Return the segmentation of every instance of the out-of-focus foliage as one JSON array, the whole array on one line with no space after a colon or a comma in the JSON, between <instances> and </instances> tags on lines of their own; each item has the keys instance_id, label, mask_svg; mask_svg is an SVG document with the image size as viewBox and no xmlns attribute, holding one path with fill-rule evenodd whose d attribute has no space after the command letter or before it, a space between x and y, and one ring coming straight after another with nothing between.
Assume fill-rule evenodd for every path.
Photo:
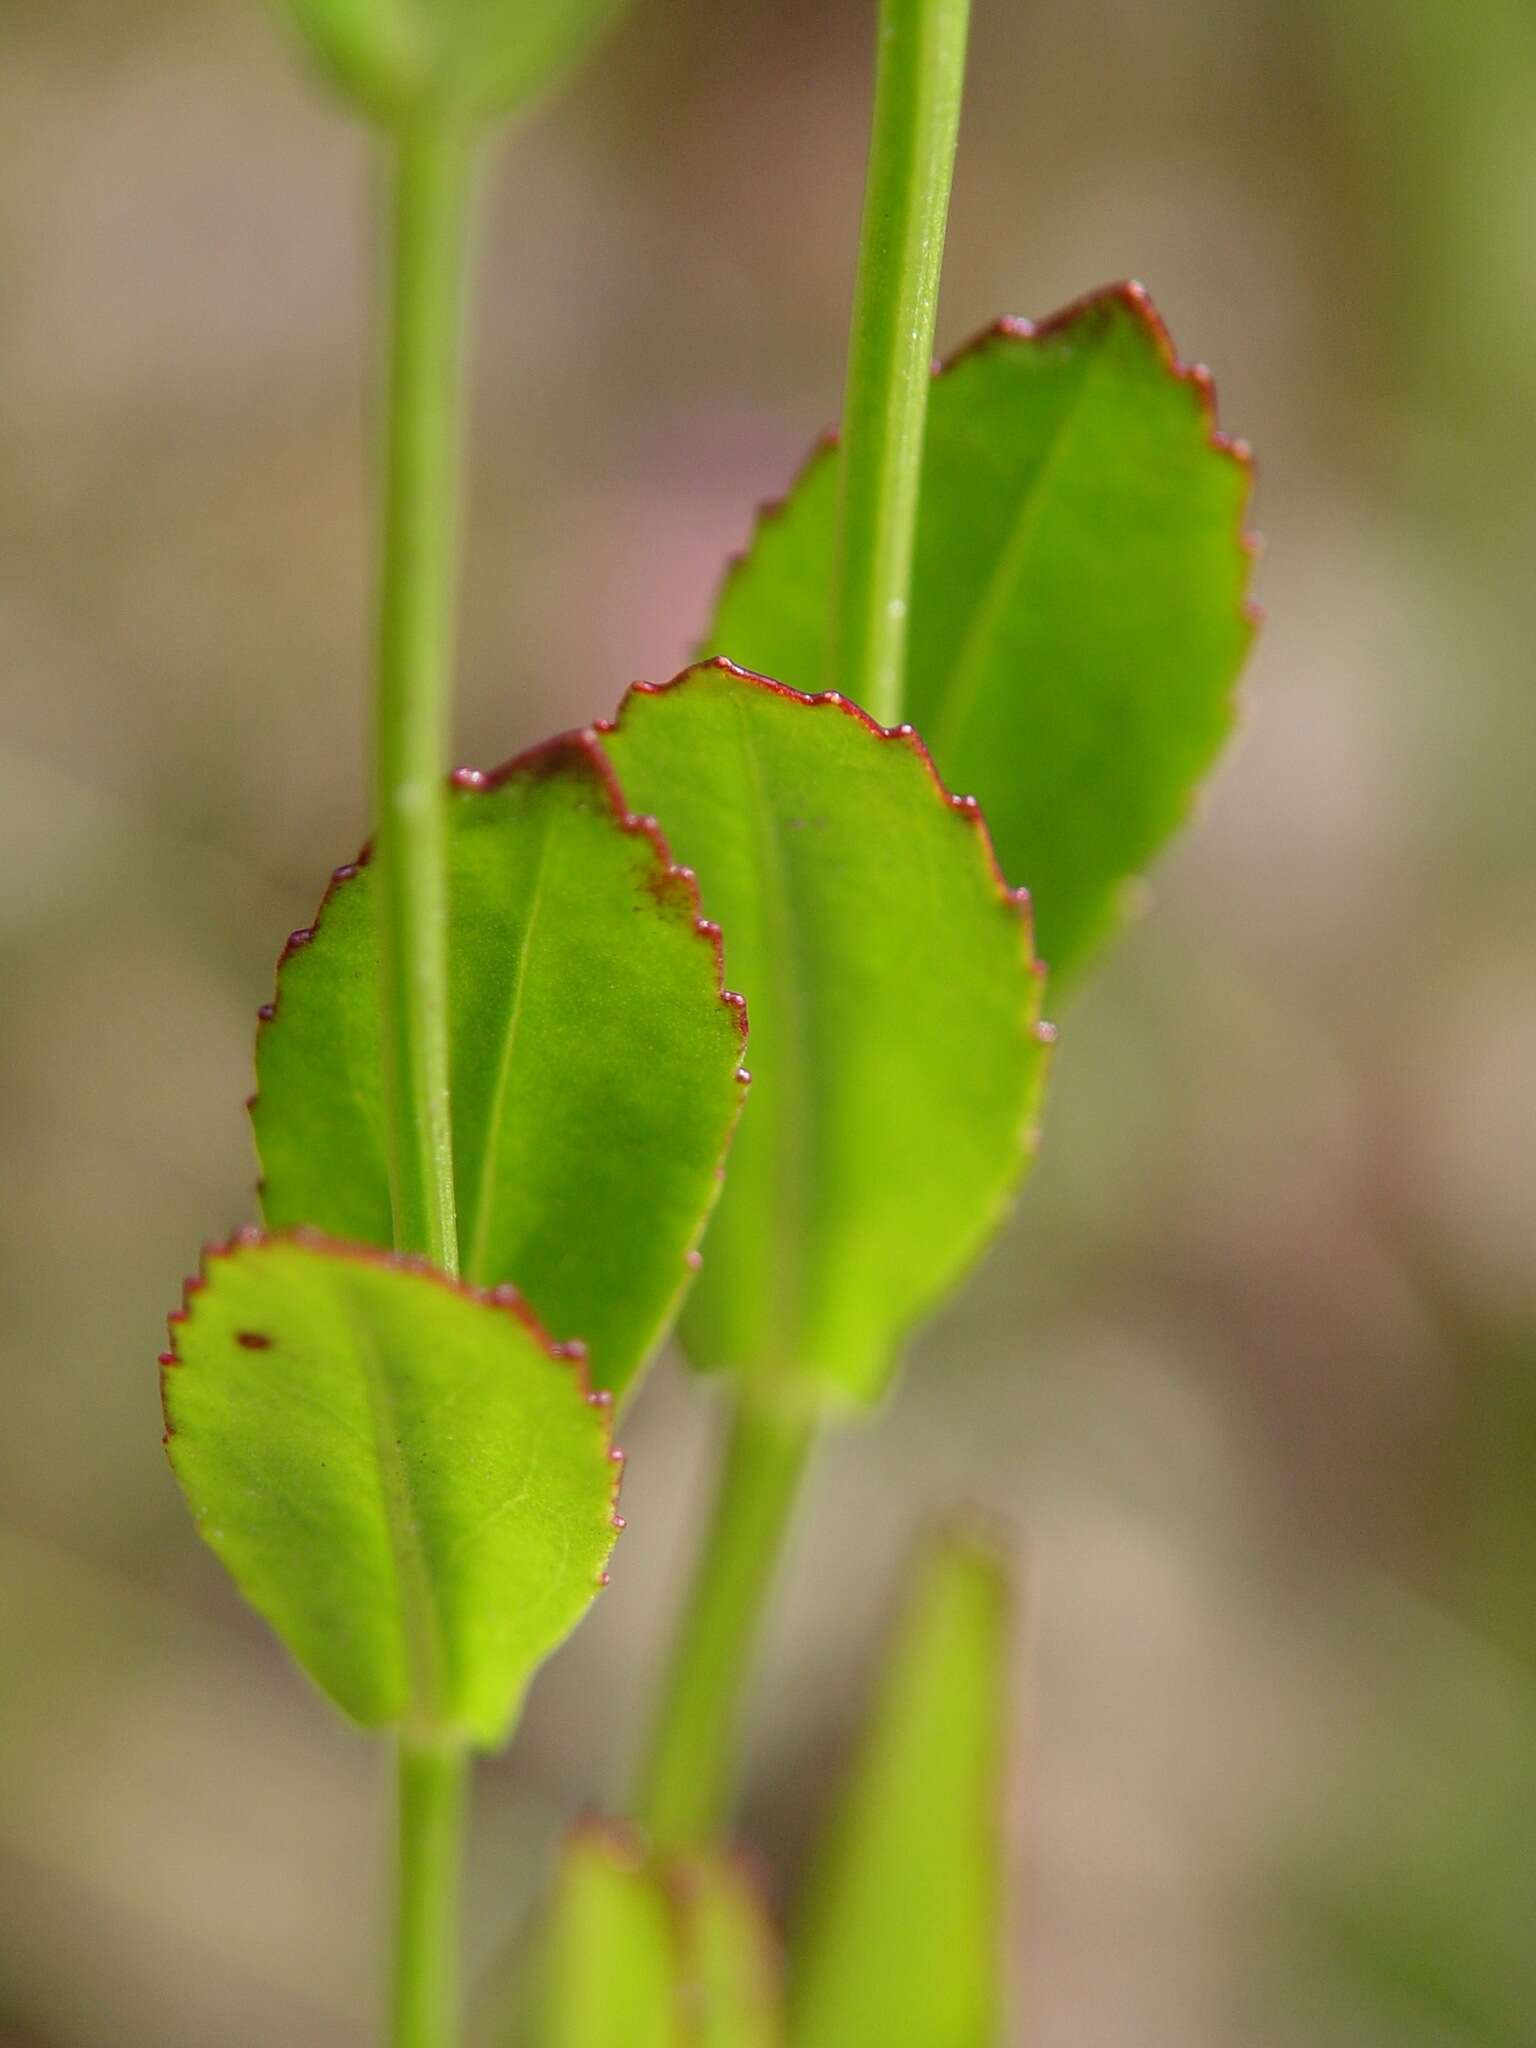
<instances>
[{"instance_id":1,"label":"out-of-focus foliage","mask_svg":"<svg viewBox=\"0 0 1536 2048\"><path fill-rule=\"evenodd\" d=\"M994 1543L966 1532L934 1540L922 1556L903 1620L840 1812L807 1873L808 1892L792 1952L793 2048L871 2048L900 2039L909 2048L994 2048L1004 2034L1003 1828L1012 1620L1007 1569Z\"/></svg>"},{"instance_id":2,"label":"out-of-focus foliage","mask_svg":"<svg viewBox=\"0 0 1536 2048\"><path fill-rule=\"evenodd\" d=\"M522 2048L578 2048L602 2040L624 2041L636 2048L682 2048L681 2016L673 1965L673 1906L667 1892L648 1869L643 1849L625 1836L591 1824L578 1831L567 1844L555 1879L548 1919L529 1955L524 1994L530 2001L517 2035Z\"/></svg>"},{"instance_id":3,"label":"out-of-focus foliage","mask_svg":"<svg viewBox=\"0 0 1536 2048\"><path fill-rule=\"evenodd\" d=\"M784 2038L778 1944L759 1887L744 1866L728 1855L709 1852L659 1865L648 1859L644 1844L622 1831L591 1822L578 1829L565 1846L548 1911L523 1952L522 2014L514 2029L515 2048L594 2048L597 2043L622 2042L629 2048L782 2048Z\"/></svg>"}]
</instances>

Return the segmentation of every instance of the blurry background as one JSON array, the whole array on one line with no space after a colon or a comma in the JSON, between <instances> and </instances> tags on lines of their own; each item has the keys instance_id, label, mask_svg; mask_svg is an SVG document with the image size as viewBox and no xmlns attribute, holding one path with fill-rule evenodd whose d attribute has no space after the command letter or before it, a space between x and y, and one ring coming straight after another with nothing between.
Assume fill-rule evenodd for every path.
<instances>
[{"instance_id":1,"label":"blurry background","mask_svg":"<svg viewBox=\"0 0 1536 2048\"><path fill-rule=\"evenodd\" d=\"M1017 1938L1033 2048L1527 2048L1536 2035L1536 852L1530 614L1536 525L1536 11L1506 0L980 0L940 330L948 346L1002 310L1037 313L1124 273L1150 284L1183 351L1215 366L1225 423L1259 448L1267 628L1249 678L1250 721L1141 923L1065 1022L1045 1152L1016 1221L972 1291L928 1334L883 1425L829 1456L782 1601L760 1704L749 1823L786 1880L837 1765L909 1530L940 1503L977 1498L1013 1516L1031 1557L1013 1826L1024 1893ZM197 1543L161 1456L152 1362L195 1246L252 1216L245 1096L252 1025L280 942L360 839L368 546L362 341L370 287L370 161L256 0L9 0L0 83L0 2039L10 2048L358 2048L371 1991L381 1804L372 1753L312 1697ZM599 63L506 149L488 208L459 756L486 764L683 662L726 554L837 407L859 193L873 8L858 0L644 0ZM540 1682L518 1746L480 1776L475 1952L493 1952L571 1810L615 1791L698 1506L710 1404L667 1366L629 1423L628 1533L608 1599Z\"/></svg>"}]
</instances>

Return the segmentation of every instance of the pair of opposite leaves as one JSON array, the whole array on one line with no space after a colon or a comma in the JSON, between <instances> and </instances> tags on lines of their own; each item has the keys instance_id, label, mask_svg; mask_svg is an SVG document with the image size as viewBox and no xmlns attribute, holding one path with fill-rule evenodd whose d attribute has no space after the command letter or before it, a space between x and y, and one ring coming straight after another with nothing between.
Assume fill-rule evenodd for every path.
<instances>
[{"instance_id":1,"label":"pair of opposite leaves","mask_svg":"<svg viewBox=\"0 0 1536 2048\"><path fill-rule=\"evenodd\" d=\"M1214 432L1208 382L1177 363L1144 294L1125 286L1038 327L1005 322L950 364L932 389L913 589L908 701L935 754L908 727L886 732L836 695L814 696L832 571L837 463L824 445L726 582L710 640L780 683L717 661L629 694L617 720L556 741L493 775L454 778L450 842L454 1150L463 1288L389 1258L391 1227L375 989L374 896L366 865L341 870L313 931L294 935L259 1039L255 1120L268 1227L301 1234L239 1243L210 1259L179 1318L165 1381L172 1459L206 1536L313 1676L358 1720L447 1728L486 1745L500 1740L533 1669L585 1610L612 1544L615 1465L608 1415L675 1315L712 1208L705 1260L680 1326L692 1362L751 1375L765 1399L825 1412L869 1403L888 1382L904 1333L954 1282L993 1231L1030 1151L1045 1057L1030 916L1057 989L1114 922L1121 892L1175 826L1232 720L1231 686L1247 642L1244 458ZM721 1161L742 1103L742 1001L723 987L723 965L750 1005L755 1086L721 1187ZM541 1321L495 1293L517 1283Z\"/></svg>"}]
</instances>

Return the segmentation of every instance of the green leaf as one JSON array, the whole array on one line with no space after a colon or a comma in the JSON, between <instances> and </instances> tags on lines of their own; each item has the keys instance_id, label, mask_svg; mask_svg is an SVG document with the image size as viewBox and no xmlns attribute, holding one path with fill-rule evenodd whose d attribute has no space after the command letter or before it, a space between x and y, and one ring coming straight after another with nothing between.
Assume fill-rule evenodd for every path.
<instances>
[{"instance_id":1,"label":"green leaf","mask_svg":"<svg viewBox=\"0 0 1536 2048\"><path fill-rule=\"evenodd\" d=\"M887 1383L902 1335L954 1282L992 1233L1032 1145L1048 1028L1037 1025L1041 980L1031 956L1026 906L1002 884L975 804L947 796L910 728L887 736L842 698L810 699L716 662L661 688L637 685L604 743L631 798L665 816L676 847L701 874L707 906L728 931L730 973L752 1004L756 1084L683 1326L688 1353L698 1367L730 1366L776 1379L787 1397L817 1408L870 1401Z\"/></svg>"},{"instance_id":2,"label":"green leaf","mask_svg":"<svg viewBox=\"0 0 1536 2048\"><path fill-rule=\"evenodd\" d=\"M759 1888L749 1868L729 1853L714 1851L664 1863L648 1858L639 1839L626 1829L590 1821L576 1828L566 1847L551 1911L537 1942L533 1964L535 2018L516 2037L527 2048L783 2048L781 1956Z\"/></svg>"},{"instance_id":3,"label":"green leaf","mask_svg":"<svg viewBox=\"0 0 1536 2048\"><path fill-rule=\"evenodd\" d=\"M561 1357L520 1302L481 1295L420 1266L308 1236L265 1240L253 1233L209 1254L172 1323L173 1350L161 1356L169 1457L204 1537L309 1674L352 1717L368 1726L397 1725L495 1746L505 1735L534 1669L586 1612L613 1544L619 1455L611 1446L609 1403L587 1395L579 1361Z\"/></svg>"},{"instance_id":4,"label":"green leaf","mask_svg":"<svg viewBox=\"0 0 1536 2048\"><path fill-rule=\"evenodd\" d=\"M476 1285L516 1284L557 1338L586 1342L595 1383L622 1389L674 1319L705 1218L718 1192L720 1163L741 1102L744 1019L739 998L722 993L718 933L700 920L693 877L673 866L652 821L631 817L595 743L577 736L555 741L490 776L456 776L450 830L452 1064L454 1157L463 1276ZM392 1239L376 974L376 891L367 866L341 868L312 931L295 934L280 966L277 1003L262 1013L252 1118L264 1173L263 1210L272 1229L311 1226L339 1239L387 1247Z\"/></svg>"},{"instance_id":5,"label":"green leaf","mask_svg":"<svg viewBox=\"0 0 1536 2048\"><path fill-rule=\"evenodd\" d=\"M792 1934L790 1964L792 2048L871 2048L898 2040L904 2048L996 2048L1004 2037L1002 1856L1010 1601L1007 1569L994 1547L975 1535L955 1533L934 1544L924 1557L843 1808L813 1869L809 1891Z\"/></svg>"},{"instance_id":6,"label":"green leaf","mask_svg":"<svg viewBox=\"0 0 1536 2048\"><path fill-rule=\"evenodd\" d=\"M291 10L324 67L341 91L378 119L394 121L425 108L481 117L510 112L567 72L623 10L626 0L287 0Z\"/></svg>"},{"instance_id":7,"label":"green leaf","mask_svg":"<svg viewBox=\"0 0 1536 2048\"><path fill-rule=\"evenodd\" d=\"M1179 363L1147 294L1131 284L1110 289L1040 324L1004 320L941 369L931 392L911 603L907 714L924 734L947 782L980 796L1006 874L1031 888L1039 947L1057 990L1116 921L1126 889L1188 813L1193 790L1233 724L1233 685L1253 630L1244 602L1252 551L1241 529L1250 480L1247 450L1216 432L1209 376ZM823 442L783 504L763 514L751 550L726 579L707 647L806 690L824 685L836 515L836 452Z\"/></svg>"}]
</instances>

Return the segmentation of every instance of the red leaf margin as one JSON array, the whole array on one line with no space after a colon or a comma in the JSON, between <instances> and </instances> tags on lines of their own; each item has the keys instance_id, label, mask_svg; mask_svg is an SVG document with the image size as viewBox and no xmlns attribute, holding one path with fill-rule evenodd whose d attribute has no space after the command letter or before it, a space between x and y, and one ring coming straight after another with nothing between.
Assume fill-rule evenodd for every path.
<instances>
[{"instance_id":1,"label":"red leaf margin","mask_svg":"<svg viewBox=\"0 0 1536 2048\"><path fill-rule=\"evenodd\" d=\"M696 872L672 859L670 847L655 817L631 810L613 768L592 727L568 729L521 752L489 771L459 766L447 776L447 788L453 801L490 795L521 776L543 780L571 767L587 777L606 803L619 830L646 843L654 858L647 886L660 908L689 921L696 936L711 947L718 1000L730 1011L743 1054L750 1034L746 998L726 986L722 935L719 925L704 915ZM373 845L368 841L353 861L334 868L311 923L290 933L277 959L273 998L258 1009L257 1058L263 1033L280 1019L283 969L291 958L315 939L333 897L370 864ZM737 1101L716 1178L723 1180L724 1161L751 1082L750 1070L740 1064L736 1071ZM685 1272L696 1271L701 1261L700 1244L709 1219L707 1211L684 1255ZM260 1089L246 1097L245 1107L254 1124ZM265 1182L258 1178L255 1189L260 1200Z\"/></svg>"},{"instance_id":2,"label":"red leaf margin","mask_svg":"<svg viewBox=\"0 0 1536 2048\"><path fill-rule=\"evenodd\" d=\"M1247 514L1257 470L1250 443L1220 427L1215 379L1206 365L1180 357L1169 329L1147 288L1132 278L1098 287L1039 320L1002 314L932 366L933 379L940 380L973 357L999 342L1029 344L1058 338L1106 310L1117 307L1131 314L1142 328L1170 377L1191 387L1205 422L1209 447L1235 462L1244 474L1246 488L1239 506L1235 545L1253 562L1263 554L1262 538L1247 526ZM717 588L712 610L717 611L750 560L760 529L780 518L815 468L837 448L840 438L837 428L827 428L816 438L784 493L758 502L747 544L729 557ZM1245 591L1240 611L1251 632L1263 622L1263 607Z\"/></svg>"},{"instance_id":3,"label":"red leaf margin","mask_svg":"<svg viewBox=\"0 0 1536 2048\"><path fill-rule=\"evenodd\" d=\"M490 795L521 775L541 779L557 774L563 766L575 766L589 776L602 793L620 830L649 842L658 870L652 890L658 902L691 913L696 933L713 946L720 1000L732 1010L741 1042L746 1045L748 1026L745 998L725 987L722 943L718 927L703 916L695 871L672 861L671 851L655 817L632 812L608 759L587 728L573 728L525 750L488 772L460 765L445 778L451 796ZM282 969L295 952L307 947L321 927L326 909L337 892L372 862L372 840L365 843L354 860L334 868L311 923L290 933L278 957L273 999L258 1008L258 1035L276 1020L280 1010ZM249 1110L258 1098L254 1094L246 1102Z\"/></svg>"},{"instance_id":4,"label":"red leaf margin","mask_svg":"<svg viewBox=\"0 0 1536 2048\"><path fill-rule=\"evenodd\" d=\"M552 1364L571 1372L575 1394L592 1411L604 1452L614 1469L608 1501L609 1526L617 1535L626 1525L618 1510L626 1452L613 1441L613 1395L605 1389L593 1389L587 1369L587 1346L579 1342L555 1343L519 1290L506 1285L483 1290L446 1274L428 1260L376 1247L349 1243L309 1229L270 1233L249 1225L227 1239L203 1246L197 1273L184 1279L180 1306L167 1315L169 1348L158 1355L164 1445L174 1472L176 1460L171 1447L177 1434L167 1406L170 1373L187 1369L178 1349L178 1332L192 1317L197 1296L205 1289L217 1264L269 1246L296 1246L323 1259L339 1259L414 1275L474 1303L512 1315L532 1338ZM608 1583L606 1569L597 1580L599 1590Z\"/></svg>"},{"instance_id":5,"label":"red leaf margin","mask_svg":"<svg viewBox=\"0 0 1536 2048\"><path fill-rule=\"evenodd\" d=\"M758 689L815 710L834 709L849 717L876 741L901 745L918 759L940 801L963 823L978 833L983 859L1002 905L1019 918L1029 972L1044 986L1047 966L1034 953L1031 891L1009 884L1000 865L980 801L973 795L952 793L944 781L925 741L910 722L886 728L852 699L837 691L806 693L717 655L691 664L664 684L637 680L628 687L613 719L598 719L581 734L600 746L604 736L620 731L633 700L663 696L685 687L693 677L713 672L729 675ZM1057 1026L1040 1020L1032 1027L1037 1042L1048 1048L1057 1042Z\"/></svg>"}]
</instances>

